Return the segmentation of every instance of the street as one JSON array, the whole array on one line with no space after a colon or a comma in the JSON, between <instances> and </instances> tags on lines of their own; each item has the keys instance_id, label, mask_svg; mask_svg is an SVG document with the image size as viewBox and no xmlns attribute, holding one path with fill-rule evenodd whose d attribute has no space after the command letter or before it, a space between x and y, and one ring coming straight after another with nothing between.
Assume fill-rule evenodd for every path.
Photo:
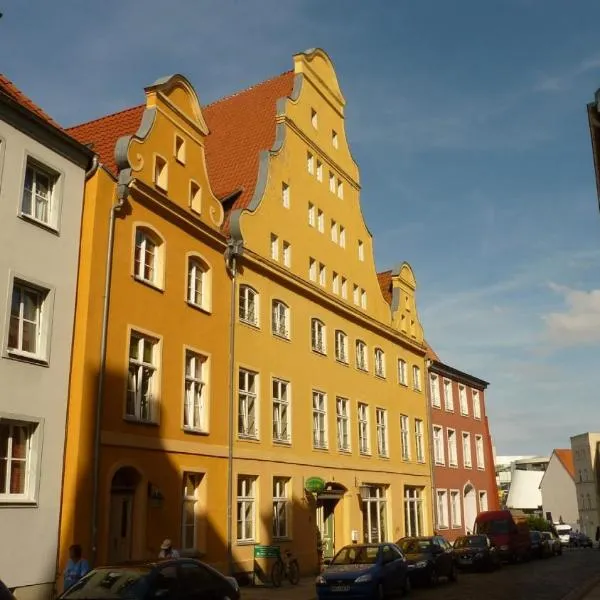
<instances>
[{"instance_id":1,"label":"street","mask_svg":"<svg viewBox=\"0 0 600 600\"><path fill-rule=\"evenodd\" d=\"M600 574L600 552L596 549L566 549L562 556L515 565L506 565L496 572L490 573L461 573L457 583L442 582L435 588L414 588L409 597L420 600L559 600L593 576ZM314 588L309 579L303 579L300 586L294 588L285 582L280 589L260 588L243 588L241 600L311 600L315 599Z\"/></svg>"}]
</instances>

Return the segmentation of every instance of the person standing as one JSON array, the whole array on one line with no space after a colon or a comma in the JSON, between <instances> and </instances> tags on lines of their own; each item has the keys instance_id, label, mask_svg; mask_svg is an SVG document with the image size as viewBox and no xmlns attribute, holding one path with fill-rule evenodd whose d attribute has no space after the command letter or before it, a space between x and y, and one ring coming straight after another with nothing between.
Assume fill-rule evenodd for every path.
<instances>
[{"instance_id":1,"label":"person standing","mask_svg":"<svg viewBox=\"0 0 600 600\"><path fill-rule=\"evenodd\" d=\"M598 525L596 531L595 538L599 548L600 550L600 525Z\"/></svg>"},{"instance_id":2,"label":"person standing","mask_svg":"<svg viewBox=\"0 0 600 600\"><path fill-rule=\"evenodd\" d=\"M163 541L159 554L159 559L172 559L180 557L179 552L172 547L172 541L168 538Z\"/></svg>"},{"instance_id":3,"label":"person standing","mask_svg":"<svg viewBox=\"0 0 600 600\"><path fill-rule=\"evenodd\" d=\"M64 591L66 591L76 583L90 571L89 563L82 555L82 549L79 544L75 544L69 547L69 555L70 557L64 572Z\"/></svg>"}]
</instances>

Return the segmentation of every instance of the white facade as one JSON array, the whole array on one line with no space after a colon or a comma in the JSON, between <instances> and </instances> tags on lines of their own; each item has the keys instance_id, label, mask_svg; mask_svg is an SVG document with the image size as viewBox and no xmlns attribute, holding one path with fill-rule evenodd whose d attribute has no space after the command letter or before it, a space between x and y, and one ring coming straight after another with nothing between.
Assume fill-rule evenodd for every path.
<instances>
[{"instance_id":1,"label":"white facade","mask_svg":"<svg viewBox=\"0 0 600 600\"><path fill-rule=\"evenodd\" d=\"M544 475L544 471L522 470L514 470L512 473L512 479L506 502L506 507L510 509L517 509L525 511L538 510L542 505L542 498L540 488L540 483Z\"/></svg>"},{"instance_id":2,"label":"white facade","mask_svg":"<svg viewBox=\"0 0 600 600\"><path fill-rule=\"evenodd\" d=\"M578 511L575 481L562 462L556 453L553 453L545 473L540 484L543 512L544 516L549 512L551 513L553 522L561 522L570 525L574 530L578 528Z\"/></svg>"},{"instance_id":3,"label":"white facade","mask_svg":"<svg viewBox=\"0 0 600 600\"><path fill-rule=\"evenodd\" d=\"M598 484L596 474L596 466L598 447L600 440L600 433L591 433L590 432L571 437L571 446L575 471L575 480L576 496L578 507L578 528L593 539L595 539L596 530L600 522L598 495Z\"/></svg>"},{"instance_id":4,"label":"white facade","mask_svg":"<svg viewBox=\"0 0 600 600\"><path fill-rule=\"evenodd\" d=\"M0 538L0 576L7 586L17 588L18 600L50 598L55 579L65 433L85 169L90 159L90 152L4 94L0 84L0 382Z\"/></svg>"}]
</instances>

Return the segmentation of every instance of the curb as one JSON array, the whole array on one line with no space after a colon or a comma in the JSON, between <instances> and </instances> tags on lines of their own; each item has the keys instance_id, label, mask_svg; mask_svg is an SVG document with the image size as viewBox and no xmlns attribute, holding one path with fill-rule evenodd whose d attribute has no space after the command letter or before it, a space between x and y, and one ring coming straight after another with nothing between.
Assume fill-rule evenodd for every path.
<instances>
[{"instance_id":1,"label":"curb","mask_svg":"<svg viewBox=\"0 0 600 600\"><path fill-rule=\"evenodd\" d=\"M596 585L600 584L600 575L595 575L576 588L571 591L561 598L561 600L582 600Z\"/></svg>"}]
</instances>

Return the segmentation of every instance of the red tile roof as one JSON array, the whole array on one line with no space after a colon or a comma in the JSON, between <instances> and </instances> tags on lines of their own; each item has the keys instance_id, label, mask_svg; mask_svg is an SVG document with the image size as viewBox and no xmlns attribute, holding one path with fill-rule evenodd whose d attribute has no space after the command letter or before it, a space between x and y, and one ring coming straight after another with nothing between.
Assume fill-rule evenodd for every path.
<instances>
[{"instance_id":1,"label":"red tile roof","mask_svg":"<svg viewBox=\"0 0 600 600\"><path fill-rule=\"evenodd\" d=\"M575 478L575 470L574 466L572 450L570 449L555 449L554 452L567 471L574 480Z\"/></svg>"},{"instance_id":2,"label":"red tile roof","mask_svg":"<svg viewBox=\"0 0 600 600\"><path fill-rule=\"evenodd\" d=\"M389 305L392 301L392 270L377 273L378 281L384 298Z\"/></svg>"},{"instance_id":3,"label":"red tile roof","mask_svg":"<svg viewBox=\"0 0 600 600\"><path fill-rule=\"evenodd\" d=\"M0 73L0 92L5 94L25 108L50 125L58 129L62 129L62 127L56 122L36 104L15 86L7 77Z\"/></svg>"},{"instance_id":4,"label":"red tile roof","mask_svg":"<svg viewBox=\"0 0 600 600\"><path fill-rule=\"evenodd\" d=\"M438 355L437 354L431 347L426 340L424 341L426 348L426 358L433 361L441 362Z\"/></svg>"},{"instance_id":5,"label":"red tile roof","mask_svg":"<svg viewBox=\"0 0 600 600\"><path fill-rule=\"evenodd\" d=\"M293 90L294 72L288 71L278 76L215 102L203 108L203 114L210 131L206 139L206 156L208 173L212 188L217 197L223 198L240 189L241 193L228 210L247 207L255 190L258 173L260 152L272 148L276 133L276 103L279 98L290 96ZM140 105L70 128L69 133L83 143L93 143L93 148L100 156L101 162L115 175L117 170L114 160L114 150L116 142L121 136L135 133L140 122L145 106ZM223 229L229 228L228 214Z\"/></svg>"}]
</instances>

